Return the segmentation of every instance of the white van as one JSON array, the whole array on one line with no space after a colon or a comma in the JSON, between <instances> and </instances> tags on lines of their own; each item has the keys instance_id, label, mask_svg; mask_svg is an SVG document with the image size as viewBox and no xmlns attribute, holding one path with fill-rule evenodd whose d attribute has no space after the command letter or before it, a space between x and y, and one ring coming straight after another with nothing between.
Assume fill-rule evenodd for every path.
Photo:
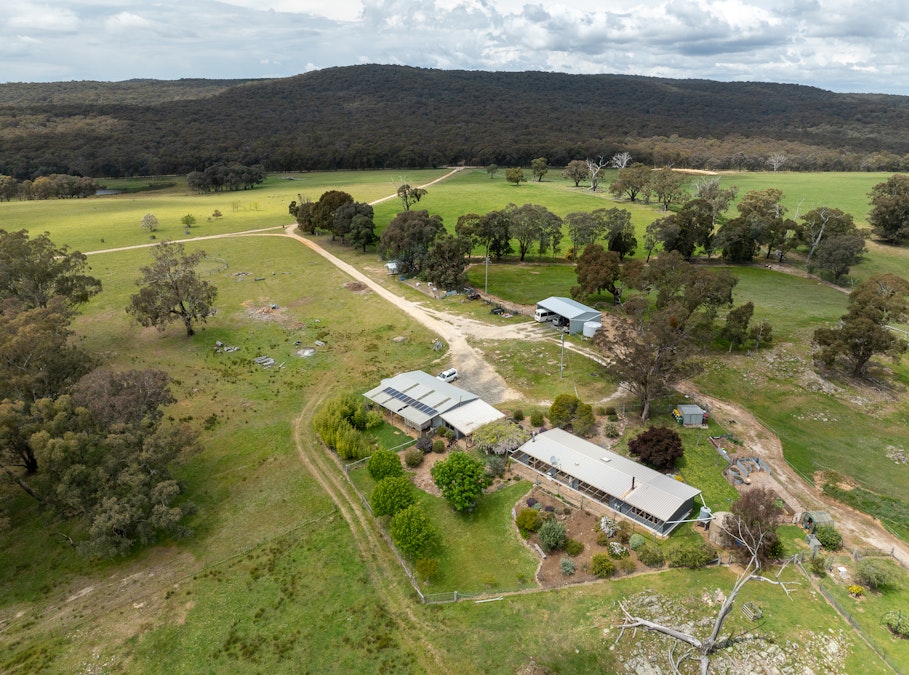
<instances>
[{"instance_id":1,"label":"white van","mask_svg":"<svg viewBox=\"0 0 909 675\"><path fill-rule=\"evenodd\" d=\"M535 312L534 317L535 321L540 322L544 322L549 321L553 318L557 316L555 313L549 310L538 307Z\"/></svg>"}]
</instances>

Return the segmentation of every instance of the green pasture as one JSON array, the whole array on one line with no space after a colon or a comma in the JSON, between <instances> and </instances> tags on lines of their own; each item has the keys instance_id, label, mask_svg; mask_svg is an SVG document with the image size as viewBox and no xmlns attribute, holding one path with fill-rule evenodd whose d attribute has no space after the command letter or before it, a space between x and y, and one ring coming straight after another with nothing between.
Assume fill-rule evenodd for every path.
<instances>
[{"instance_id":1,"label":"green pasture","mask_svg":"<svg viewBox=\"0 0 909 675\"><path fill-rule=\"evenodd\" d=\"M719 173L722 188L737 186L739 199L749 191L773 188L780 189L783 193L782 203L787 209L787 217L793 217L822 206L835 207L852 214L857 225L867 225L867 215L870 210L868 194L875 185L885 181L893 174L888 172L784 172L769 172ZM729 213L736 213L734 204Z\"/></svg>"},{"instance_id":2,"label":"green pasture","mask_svg":"<svg viewBox=\"0 0 909 675\"><path fill-rule=\"evenodd\" d=\"M219 288L218 313L190 340L177 325L163 333L133 325L124 311L138 267L151 258L146 250L99 255L92 260L106 290L91 302L76 325L88 348L104 355L114 366L162 368L171 374L178 403L168 411L169 416L202 430L203 451L185 459L175 471L198 510L188 523L195 533L188 540L160 543L191 555L191 565L180 557L166 557L165 570L155 568L165 549L145 550L128 559L97 563L77 556L57 531L79 537L79 522L60 524L25 501L24 517L4 533L4 555L0 557L0 616L7 620L25 610L24 620L10 623L0 641L12 649L4 666L55 663L51 670L75 670L86 648L62 638L74 623L98 641L99 649L122 649L106 635L93 635L88 617L74 616L53 628L29 618L76 583L82 586L127 574L121 570L148 565L165 578L174 574L192 589L197 583L180 575L264 547L279 537L282 552L305 568L316 566L316 558L300 563L295 547L302 546L305 556L332 554L345 565L328 565L315 587L335 586L330 575L339 574L362 586L363 562L351 557L352 537L328 498L301 465L291 438L291 423L307 399L339 386L362 389L388 373L420 367L438 355L430 350L430 334L407 319L368 309L377 300L345 290L346 277L300 244L287 239L262 237L220 240L217 253L228 265L211 270L211 279ZM373 599L354 589L338 599L344 615L362 610L381 611ZM326 552L308 542L307 522L330 517L331 527L319 520ZM327 343L310 358L296 357L297 344L312 347L317 339ZM284 367L264 370L251 359L269 354ZM4 490L4 507L24 502L16 491ZM215 353L215 340L241 348L233 354ZM212 631L204 602L200 604L200 627ZM262 588L262 596L248 601L268 604L269 589ZM212 601L224 602L221 591L212 586ZM194 651L198 663L207 662L209 653ZM228 607L224 614L227 631L234 612ZM406 343L392 342L395 336L407 336ZM249 271L248 277L234 277L235 271ZM194 649L207 642L202 635Z\"/></svg>"},{"instance_id":3,"label":"green pasture","mask_svg":"<svg viewBox=\"0 0 909 675\"><path fill-rule=\"evenodd\" d=\"M0 557L0 671L82 672L106 662L111 670L135 672L299 672L302 664L312 672L413 672L417 649L388 614L370 580L370 560L362 560L344 518L301 463L292 440L292 422L304 406L340 389L360 391L399 371L435 367L445 355L431 350L433 335L371 294L352 293L343 286L349 279L296 241L257 235L195 242L209 254L202 273L218 287L217 313L189 340L176 324L164 333L138 327L124 312L140 267L152 260L146 249L94 254L88 260L105 287L74 325L85 347L118 367L159 368L170 372L179 401L166 414L201 430L203 450L184 459L175 470L199 511L191 518L192 538L161 544L123 560L97 562L78 557L61 535L79 536L83 523L55 521L7 487L0 494L2 508L22 515L3 534L4 555ZM833 467L880 494L909 495L909 474L884 456L885 445L905 446L907 366L879 378L893 389L875 393L845 380L825 388L810 363L810 334L820 322L835 322L845 308L846 295L810 280L785 276L760 268L737 268L736 301L754 300L757 318L771 321L777 336L774 348L750 355L717 353L697 382L707 393L744 404L782 438L787 459L803 473ZM450 669L466 672L513 672L531 660L559 673L615 672L628 652L629 635L612 651L620 598L648 589L695 603L703 589L730 588L734 576L725 569L641 575L557 591L508 596L503 601L412 608L431 630L431 641ZM162 222L156 240L184 237L181 217L190 212L198 218L190 237L286 225L288 204L299 193L314 200L327 189L343 189L368 202L393 193L400 171L277 175L252 191L212 195L191 195L180 180L171 188L81 200L0 203L0 228L50 232L54 241L86 252L153 242L138 223L150 211ZM498 592L526 585L535 564L517 540L501 565L505 524L524 485L517 483L486 497L474 515L458 517L440 500L425 496L426 508L445 520L441 576L427 589ZM567 349L560 375L561 345L555 340L539 343L478 344L507 382L522 393L525 414L566 391L594 404L616 391L606 369ZM513 203L542 203L562 215L573 210L627 205L574 188L553 170L542 183L508 184L501 173L492 181L483 170L467 170L431 188L419 207L442 214L450 231L461 213L486 211ZM860 639L803 582L791 600L773 586L752 583L746 594L762 604L767 620L760 630L781 640L841 629L851 636L846 672L887 672ZM852 210L885 174L793 174L723 175L743 191L779 186L787 197ZM566 295L575 282L570 266L508 263L489 265L490 293L528 306L548 295ZM458 297L436 300L384 274L375 252L364 254L324 241L335 252L403 295L499 322L528 321L489 316L485 303L462 303ZM72 592L92 587L99 596L135 573L160 579L158 590L97 610L67 610ZM687 436L683 475L717 503L732 497L714 474L715 454L706 441ZM871 246L866 269L900 270L905 251ZM632 206L639 230L661 214L650 207ZM400 207L394 199L375 207L381 228ZM407 172L402 179L420 185L445 171ZM263 371L251 359L271 355L281 366ZM470 282L482 290L486 269L475 264ZM232 354L216 353L215 341L241 348ZM753 629L737 611L730 627ZM308 359L295 352L324 341ZM894 652L900 668L909 668L909 655ZM514 647L502 648L504 633L515 635ZM398 440L392 432L376 439L383 445ZM871 610L862 630L873 632ZM216 208L224 217L207 220Z\"/></svg>"}]
</instances>

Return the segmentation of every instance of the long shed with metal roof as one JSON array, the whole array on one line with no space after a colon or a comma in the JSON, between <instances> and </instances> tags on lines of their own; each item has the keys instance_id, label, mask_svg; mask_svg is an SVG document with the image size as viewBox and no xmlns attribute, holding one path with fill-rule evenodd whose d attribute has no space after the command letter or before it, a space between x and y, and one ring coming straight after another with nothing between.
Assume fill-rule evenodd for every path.
<instances>
[{"instance_id":1,"label":"long shed with metal roof","mask_svg":"<svg viewBox=\"0 0 909 675\"><path fill-rule=\"evenodd\" d=\"M692 512L695 500L702 491L560 429L552 429L535 435L512 453L512 459L525 465L548 480L554 481L578 494L594 500L615 512L638 523L660 535L667 535Z\"/></svg>"}]
</instances>

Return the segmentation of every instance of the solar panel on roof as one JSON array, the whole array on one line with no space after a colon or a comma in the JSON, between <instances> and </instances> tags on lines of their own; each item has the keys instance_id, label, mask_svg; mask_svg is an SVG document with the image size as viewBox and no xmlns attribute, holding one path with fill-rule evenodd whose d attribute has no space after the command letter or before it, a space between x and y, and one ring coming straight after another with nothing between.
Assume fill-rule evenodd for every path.
<instances>
[{"instance_id":1,"label":"solar panel on roof","mask_svg":"<svg viewBox=\"0 0 909 675\"><path fill-rule=\"evenodd\" d=\"M434 416L438 414L437 410L391 387L386 387L382 392L391 396L397 400L399 400L416 409L430 416Z\"/></svg>"}]
</instances>

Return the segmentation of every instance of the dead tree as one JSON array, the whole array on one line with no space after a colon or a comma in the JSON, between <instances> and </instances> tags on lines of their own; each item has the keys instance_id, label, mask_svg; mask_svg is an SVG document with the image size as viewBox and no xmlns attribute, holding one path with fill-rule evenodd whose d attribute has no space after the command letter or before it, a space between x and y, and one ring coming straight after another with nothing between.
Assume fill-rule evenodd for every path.
<instances>
[{"instance_id":1,"label":"dead tree","mask_svg":"<svg viewBox=\"0 0 909 675\"><path fill-rule=\"evenodd\" d=\"M680 665L687 659L699 660L701 675L708 675L712 655L730 644L730 638L719 638L722 629L733 608L736 598L746 584L751 581L761 581L780 586L791 600L790 587L798 583L781 581L780 577L787 566L794 558L788 559L772 579L759 574L760 566L758 553L764 535L762 534L755 539L739 521L736 532L725 530L741 545L747 548L751 553L751 559L737 579L715 618L710 635L704 639L669 626L632 615L622 602L620 607L624 615L624 621L618 626L621 630L616 642L621 639L626 630L640 628L662 634L675 639L669 650L669 661L673 672L678 674ZM675 652L680 642L688 648L678 656Z\"/></svg>"},{"instance_id":2,"label":"dead tree","mask_svg":"<svg viewBox=\"0 0 909 675\"><path fill-rule=\"evenodd\" d=\"M588 170L591 182L591 191L596 191L598 187L600 179L603 169L610 165L610 161L601 156L597 161L589 158L585 160Z\"/></svg>"}]
</instances>

